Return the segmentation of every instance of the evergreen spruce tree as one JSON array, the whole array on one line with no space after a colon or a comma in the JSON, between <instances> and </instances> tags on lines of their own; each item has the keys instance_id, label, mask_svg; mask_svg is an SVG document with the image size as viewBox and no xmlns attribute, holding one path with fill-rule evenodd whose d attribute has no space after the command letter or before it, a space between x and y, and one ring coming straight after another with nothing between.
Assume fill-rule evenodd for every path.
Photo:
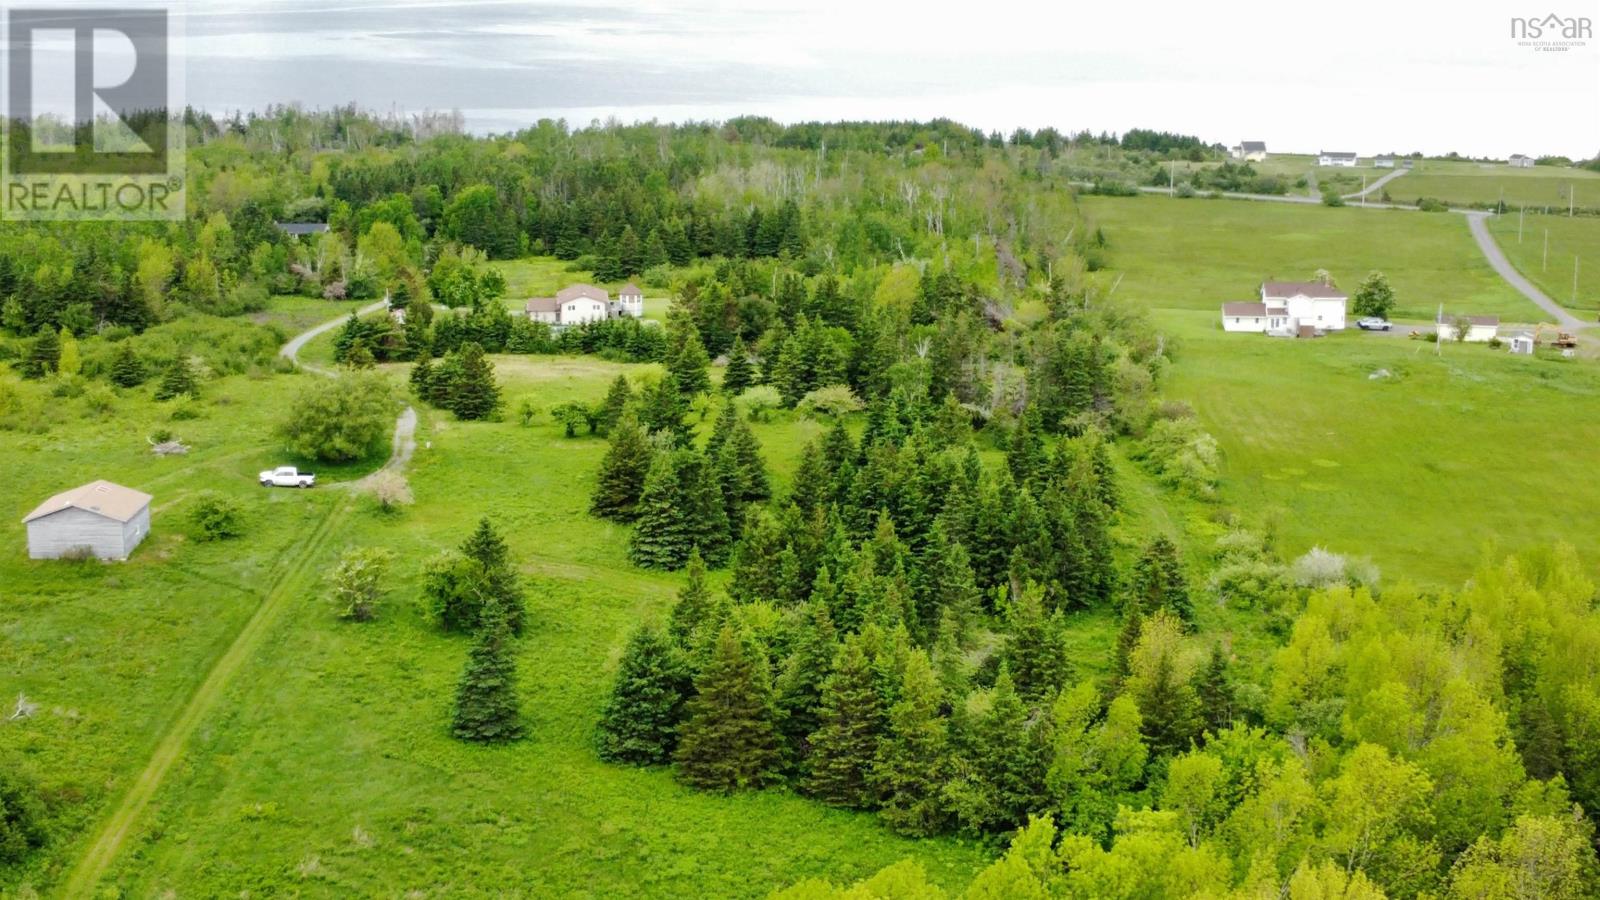
<instances>
[{"instance_id":1,"label":"evergreen spruce tree","mask_svg":"<svg viewBox=\"0 0 1600 900\"><path fill-rule=\"evenodd\" d=\"M947 609L942 613L933 649L932 657L941 688L947 698L959 698L965 696L969 688L970 676L961 643L963 627L952 612Z\"/></svg>"},{"instance_id":2,"label":"evergreen spruce tree","mask_svg":"<svg viewBox=\"0 0 1600 900\"><path fill-rule=\"evenodd\" d=\"M646 569L675 570L684 566L695 546L694 523L687 514L686 503L690 489L682 483L682 472L678 460L679 451L660 450L655 453L637 505L637 523L630 542L629 557L634 564Z\"/></svg>"},{"instance_id":3,"label":"evergreen spruce tree","mask_svg":"<svg viewBox=\"0 0 1600 900\"><path fill-rule=\"evenodd\" d=\"M642 625L633 632L623 656L610 697L603 709L597 732L598 751L602 759L639 765L654 765L669 762L675 748L684 705L691 686L688 668L679 651L658 629L650 625Z\"/></svg>"},{"instance_id":4,"label":"evergreen spruce tree","mask_svg":"<svg viewBox=\"0 0 1600 900\"><path fill-rule=\"evenodd\" d=\"M727 443L739 421L738 409L729 401L723 404L706 443L705 450L707 457L715 459L719 454L723 446Z\"/></svg>"},{"instance_id":5,"label":"evergreen spruce tree","mask_svg":"<svg viewBox=\"0 0 1600 900\"><path fill-rule=\"evenodd\" d=\"M1019 486L1032 484L1045 473L1048 466L1048 457L1037 407L1029 405L1025 410L1012 432L1007 451L1007 465L1014 480Z\"/></svg>"},{"instance_id":6,"label":"evergreen spruce tree","mask_svg":"<svg viewBox=\"0 0 1600 900\"><path fill-rule=\"evenodd\" d=\"M921 635L932 635L946 613L954 616L958 627L963 629L978 610L980 595L967 551L962 543L950 538L942 516L934 522L916 566L917 576L913 584L916 601L916 616Z\"/></svg>"},{"instance_id":7,"label":"evergreen spruce tree","mask_svg":"<svg viewBox=\"0 0 1600 900\"><path fill-rule=\"evenodd\" d=\"M685 585L679 592L669 619L669 634L679 646L686 649L691 646L694 636L711 618L713 599L706 582L707 569L698 549L692 549L687 560Z\"/></svg>"},{"instance_id":8,"label":"evergreen spruce tree","mask_svg":"<svg viewBox=\"0 0 1600 900\"><path fill-rule=\"evenodd\" d=\"M492 364L485 356L482 346L475 342L468 342L462 346L458 356L459 367L448 400L447 408L459 418L465 420L477 420L491 417L500 404L500 391L495 378Z\"/></svg>"},{"instance_id":9,"label":"evergreen spruce tree","mask_svg":"<svg viewBox=\"0 0 1600 900\"><path fill-rule=\"evenodd\" d=\"M109 372L110 381L125 388L137 387L147 379L147 371L130 341L123 341L120 345Z\"/></svg>"},{"instance_id":10,"label":"evergreen spruce tree","mask_svg":"<svg viewBox=\"0 0 1600 900\"><path fill-rule=\"evenodd\" d=\"M1144 618L1136 609L1131 607L1124 612L1122 627L1119 631L1115 647L1112 670L1112 685L1117 688L1131 673L1131 658L1141 636Z\"/></svg>"},{"instance_id":11,"label":"evergreen spruce tree","mask_svg":"<svg viewBox=\"0 0 1600 900\"><path fill-rule=\"evenodd\" d=\"M728 458L735 477L739 499L746 502L760 502L771 498L771 488L759 441L748 423L741 420L736 422L725 446L721 449L721 453Z\"/></svg>"},{"instance_id":12,"label":"evergreen spruce tree","mask_svg":"<svg viewBox=\"0 0 1600 900\"><path fill-rule=\"evenodd\" d=\"M460 547L461 556L476 565L478 582L474 592L480 595L486 605L490 597L497 602L499 613L513 634L520 635L524 628L526 616L525 598L509 554L509 549L487 517L483 517L474 531Z\"/></svg>"},{"instance_id":13,"label":"evergreen spruce tree","mask_svg":"<svg viewBox=\"0 0 1600 900\"><path fill-rule=\"evenodd\" d=\"M711 390L709 371L710 360L698 330L687 315L676 318L669 327L666 369L676 380L678 390L688 398Z\"/></svg>"},{"instance_id":14,"label":"evergreen spruce tree","mask_svg":"<svg viewBox=\"0 0 1600 900\"><path fill-rule=\"evenodd\" d=\"M1016 691L1009 672L1003 664L990 697L990 710L975 726L971 741L971 772L964 793L973 794L973 800L957 805L968 825L989 832L1007 831L1022 826L1030 815L1047 808L1045 777L1048 770L1047 744L1030 724L1029 710Z\"/></svg>"},{"instance_id":15,"label":"evergreen spruce tree","mask_svg":"<svg viewBox=\"0 0 1600 900\"><path fill-rule=\"evenodd\" d=\"M689 411L689 401L679 389L677 379L669 372L658 381L647 386L642 393L639 411L640 419L651 434L666 433L680 446L687 445L692 435L691 428L684 421Z\"/></svg>"},{"instance_id":16,"label":"evergreen spruce tree","mask_svg":"<svg viewBox=\"0 0 1600 900\"><path fill-rule=\"evenodd\" d=\"M680 481L684 488L683 509L689 524L694 545L700 552L710 567L717 568L726 564L731 554L733 531L728 502L719 483L715 467L700 452L686 451L679 455L679 463L683 470Z\"/></svg>"},{"instance_id":17,"label":"evergreen spruce tree","mask_svg":"<svg viewBox=\"0 0 1600 900\"><path fill-rule=\"evenodd\" d=\"M1192 685L1178 676L1171 653L1162 653L1155 659L1153 667L1148 674L1130 683L1142 717L1142 732L1152 755L1166 755L1186 751L1199 734L1202 724L1199 700Z\"/></svg>"},{"instance_id":18,"label":"evergreen spruce tree","mask_svg":"<svg viewBox=\"0 0 1600 900\"><path fill-rule=\"evenodd\" d=\"M1213 644L1207 663L1197 675L1196 692L1199 700L1204 727L1213 734L1219 734L1233 723L1235 716L1235 696L1230 674L1228 656L1221 643Z\"/></svg>"},{"instance_id":19,"label":"evergreen spruce tree","mask_svg":"<svg viewBox=\"0 0 1600 900\"><path fill-rule=\"evenodd\" d=\"M60 341L58 333L48 326L42 326L30 346L28 355L21 368L24 376L35 379L41 379L58 370L60 355Z\"/></svg>"},{"instance_id":20,"label":"evergreen spruce tree","mask_svg":"<svg viewBox=\"0 0 1600 900\"><path fill-rule=\"evenodd\" d=\"M766 661L758 649L746 645L732 624L725 624L717 635L712 654L695 681L696 695L690 700L674 758L679 779L694 787L725 792L765 786L775 779L781 759Z\"/></svg>"},{"instance_id":21,"label":"evergreen spruce tree","mask_svg":"<svg viewBox=\"0 0 1600 900\"><path fill-rule=\"evenodd\" d=\"M420 399L426 401L427 397L430 392L432 380L434 376L434 369L430 356L423 355L419 357L409 374L409 384L414 394Z\"/></svg>"},{"instance_id":22,"label":"evergreen spruce tree","mask_svg":"<svg viewBox=\"0 0 1600 900\"><path fill-rule=\"evenodd\" d=\"M798 771L805 771L810 753L810 737L820 726L819 716L823 686L830 674L839 646L829 609L825 603L811 602L804 609L805 614L777 683L777 705L781 732L791 761Z\"/></svg>"},{"instance_id":23,"label":"evergreen spruce tree","mask_svg":"<svg viewBox=\"0 0 1600 900\"><path fill-rule=\"evenodd\" d=\"M805 444L794 476L789 500L808 514L827 505L830 499L831 474L826 469L821 450L816 441Z\"/></svg>"},{"instance_id":24,"label":"evergreen spruce tree","mask_svg":"<svg viewBox=\"0 0 1600 900\"><path fill-rule=\"evenodd\" d=\"M1144 617L1164 609L1174 614L1185 624L1193 625L1194 612L1177 547L1166 536L1158 536L1148 544L1135 566L1131 581L1129 603Z\"/></svg>"},{"instance_id":25,"label":"evergreen spruce tree","mask_svg":"<svg viewBox=\"0 0 1600 900\"><path fill-rule=\"evenodd\" d=\"M491 598L486 601L481 617L475 643L458 685L451 730L458 739L475 742L493 743L517 740L523 735L512 634L502 607L496 599Z\"/></svg>"},{"instance_id":26,"label":"evergreen spruce tree","mask_svg":"<svg viewBox=\"0 0 1600 900\"><path fill-rule=\"evenodd\" d=\"M633 398L633 391L625 375L619 374L610 387L596 418L597 427L602 434L606 434L619 423Z\"/></svg>"},{"instance_id":27,"label":"evergreen spruce tree","mask_svg":"<svg viewBox=\"0 0 1600 900\"><path fill-rule=\"evenodd\" d=\"M186 357L179 356L165 370L154 394L156 400L168 400L185 395L193 397L198 395L197 378Z\"/></svg>"},{"instance_id":28,"label":"evergreen spruce tree","mask_svg":"<svg viewBox=\"0 0 1600 900\"><path fill-rule=\"evenodd\" d=\"M887 734L880 744L872 776L878 793L884 798L880 816L894 831L911 836L930 836L944 830L948 815L943 799L943 789L948 779L949 754L948 723L940 712L943 702L941 687L927 655L919 650L909 654L902 676L899 698L889 713Z\"/></svg>"},{"instance_id":29,"label":"evergreen spruce tree","mask_svg":"<svg viewBox=\"0 0 1600 900\"><path fill-rule=\"evenodd\" d=\"M611 430L608 450L601 463L590 510L594 515L619 521L630 521L635 517L652 461L652 449L643 428L631 413L625 413L622 418Z\"/></svg>"},{"instance_id":30,"label":"evergreen spruce tree","mask_svg":"<svg viewBox=\"0 0 1600 900\"><path fill-rule=\"evenodd\" d=\"M721 389L730 396L736 396L754 384L756 374L742 336L737 336L728 352L729 360L725 370Z\"/></svg>"},{"instance_id":31,"label":"evergreen spruce tree","mask_svg":"<svg viewBox=\"0 0 1600 900\"><path fill-rule=\"evenodd\" d=\"M1071 667L1067 655L1065 633L1059 614L1047 612L1044 606L1042 589L1029 583L1008 610L1008 632L1003 658L1023 699L1032 704L1048 704L1069 680Z\"/></svg>"},{"instance_id":32,"label":"evergreen spruce tree","mask_svg":"<svg viewBox=\"0 0 1600 900\"><path fill-rule=\"evenodd\" d=\"M728 588L731 598L738 603L761 602L777 602L785 593L776 561L786 546L785 537L772 517L762 510L756 508L747 520L739 543L734 552L733 571Z\"/></svg>"},{"instance_id":33,"label":"evergreen spruce tree","mask_svg":"<svg viewBox=\"0 0 1600 900\"><path fill-rule=\"evenodd\" d=\"M865 638L854 634L845 641L836 658L832 673L824 683L818 717L819 727L810 739L810 768L807 791L831 805L855 808L873 808L877 798L870 779L879 741L885 729L884 701L878 690L875 673L865 649Z\"/></svg>"}]
</instances>

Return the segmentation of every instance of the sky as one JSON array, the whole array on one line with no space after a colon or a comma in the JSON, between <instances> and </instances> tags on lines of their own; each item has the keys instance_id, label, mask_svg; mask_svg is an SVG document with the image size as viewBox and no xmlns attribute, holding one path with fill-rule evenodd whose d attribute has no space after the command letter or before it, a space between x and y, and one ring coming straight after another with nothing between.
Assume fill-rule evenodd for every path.
<instances>
[{"instance_id":1,"label":"sky","mask_svg":"<svg viewBox=\"0 0 1600 900\"><path fill-rule=\"evenodd\" d=\"M1559 52L1521 45L1512 35L1512 17L1585 17L1600 26L1600 0L1354 0L1316 4L1292 0L1163 3L988 0L951 5L933 0L753 0L741 3L579 0L190 0L185 18L188 102L218 113L291 101L322 107L353 101L374 110L462 109L473 131L508 131L548 116L582 126L594 120L707 120L754 113L785 121L948 117L985 130L1043 127L1118 132L1138 126L1194 134L1209 142L1266 141L1270 150L1559 155L1588 158L1600 154L1600 38Z\"/></svg>"}]
</instances>

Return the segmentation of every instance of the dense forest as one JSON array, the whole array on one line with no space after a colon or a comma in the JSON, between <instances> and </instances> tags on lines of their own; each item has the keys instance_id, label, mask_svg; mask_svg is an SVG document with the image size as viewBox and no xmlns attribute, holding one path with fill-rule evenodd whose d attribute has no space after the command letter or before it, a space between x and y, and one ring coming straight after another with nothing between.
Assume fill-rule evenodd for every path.
<instances>
[{"instance_id":1,"label":"dense forest","mask_svg":"<svg viewBox=\"0 0 1600 900\"><path fill-rule=\"evenodd\" d=\"M1188 406L1161 396L1163 373L1180 352L1100 270L1114 241L1079 212L1069 151L1088 148L1142 169L1161 159L1215 159L1220 149L1168 132L985 134L950 122L565 126L555 121L491 139L461 136L449 122L398 123L357 113L284 110L229 121L190 117L194 209L185 224L10 226L0 244L0 358L21 377L0 379L0 428L47 428L57 399L147 389L180 405L217 373L274 371L278 334L240 319L282 297L387 300L405 316L352 316L336 337L335 359L353 368L403 361L415 396L464 420L504 417L489 355L584 353L663 366L661 377L620 378L601 402L551 411L568 426L607 437L590 504L593 515L628 524L628 558L639 568L686 573L669 618L641 625L626 646L605 708L594 710L596 754L619 765L665 766L697 790L791 789L912 836L961 835L993 845L999 860L972 884L972 896L1584 897L1599 891L1592 817L1600 807L1600 616L1576 553L1563 547L1486 564L1459 593L1384 583L1361 562L1318 551L1284 561L1264 524L1215 500L1219 451ZM513 567L487 520L456 555L427 575L434 619L478 636L451 729L465 741L521 738L507 645L524 629ZM634 277L674 298L665 324L611 321L556 332L508 312L508 287L494 261L552 255L608 284ZM750 425L779 409L826 423L780 486ZM37 797L0 767L0 866L44 841ZM899 866L852 890L814 881L789 889L791 897L936 895L914 867ZM1156 528L1129 514L1119 469L1146 472L1183 514ZM1245 165L1212 173L1215 188L1268 190ZM290 238L282 222L328 223L326 233ZM1242 636L1209 628L1223 612L1249 625Z\"/></svg>"}]
</instances>

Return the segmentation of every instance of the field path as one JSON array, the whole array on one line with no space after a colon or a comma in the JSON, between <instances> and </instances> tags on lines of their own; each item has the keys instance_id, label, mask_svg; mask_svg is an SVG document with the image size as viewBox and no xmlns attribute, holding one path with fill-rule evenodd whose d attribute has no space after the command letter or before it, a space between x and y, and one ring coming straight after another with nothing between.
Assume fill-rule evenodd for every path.
<instances>
[{"instance_id":1,"label":"field path","mask_svg":"<svg viewBox=\"0 0 1600 900\"><path fill-rule=\"evenodd\" d=\"M291 597L299 597L300 580L348 507L348 499L339 498L303 542L288 554L289 565L279 570L270 583L264 599L231 644L213 666L159 742L151 758L98 831L64 883L60 894L73 898L91 896L163 782L166 774L179 758L199 724L216 705L231 678L255 650Z\"/></svg>"},{"instance_id":2,"label":"field path","mask_svg":"<svg viewBox=\"0 0 1600 900\"><path fill-rule=\"evenodd\" d=\"M259 606L221 657L217 660L159 742L150 760L96 833L62 886L63 897L90 897L119 852L201 721L214 707L229 681L271 628L286 601L291 596L350 503L347 494L334 501L306 539L286 556L290 562L273 576ZM396 420L390 457L379 471L404 469L415 448L416 411L409 404ZM317 374L332 377L333 371L300 363L297 355L312 339L342 325L346 316L315 326L284 343L279 355ZM387 307L386 299L358 310L358 314L367 314ZM358 490L372 475L353 484Z\"/></svg>"},{"instance_id":3,"label":"field path","mask_svg":"<svg viewBox=\"0 0 1600 900\"><path fill-rule=\"evenodd\" d=\"M1364 190L1344 195L1341 199L1350 200L1363 198L1381 189L1384 185L1405 174L1409 170L1397 168L1391 172L1370 183Z\"/></svg>"},{"instance_id":4,"label":"field path","mask_svg":"<svg viewBox=\"0 0 1600 900\"><path fill-rule=\"evenodd\" d=\"M1469 227L1481 251L1499 275L1509 284L1553 317L1562 329L1575 332L1589 328L1591 324L1576 317L1519 273L1504 254L1485 224L1489 214L1479 212L1468 214Z\"/></svg>"}]
</instances>

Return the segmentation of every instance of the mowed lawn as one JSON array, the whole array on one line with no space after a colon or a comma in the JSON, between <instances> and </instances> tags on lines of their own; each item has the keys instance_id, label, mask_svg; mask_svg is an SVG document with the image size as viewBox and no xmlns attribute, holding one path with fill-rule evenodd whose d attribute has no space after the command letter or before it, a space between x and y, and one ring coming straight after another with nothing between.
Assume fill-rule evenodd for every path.
<instances>
[{"instance_id":1,"label":"mowed lawn","mask_svg":"<svg viewBox=\"0 0 1600 900\"><path fill-rule=\"evenodd\" d=\"M1518 213L1514 211L1489 219L1488 225L1502 249L1518 270L1550 296L1569 309L1593 312L1600 309L1600 218L1526 214L1519 225ZM1574 273L1578 278L1574 294ZM1548 233L1548 255L1545 249Z\"/></svg>"},{"instance_id":2,"label":"mowed lawn","mask_svg":"<svg viewBox=\"0 0 1600 900\"><path fill-rule=\"evenodd\" d=\"M411 474L417 504L399 516L386 516L354 497L329 538L313 549L313 573L325 572L344 547L386 546L396 553L392 594L378 621L361 625L338 622L317 578L308 579L206 719L117 858L109 878L127 897L290 894L305 896L757 896L810 875L856 878L903 858L916 857L939 883L960 887L988 859L986 850L953 839L916 842L897 838L872 816L834 810L782 790L728 797L685 789L667 772L604 764L593 752L593 728L629 632L641 621L663 621L683 576L640 572L626 561L627 529L591 518L585 509L604 440L563 437L547 410L570 399L597 400L620 371L643 378L657 369L569 357L496 357L510 409L527 397L543 411L535 423L462 423L426 410ZM75 599L80 663L56 676L45 625L9 612L6 645L30 647L20 666L30 686L56 680L80 682L64 702L111 708L131 699L135 741L89 772L112 796L143 763L154 735L248 610L251 599L194 593L181 602L215 612L191 641L172 643L145 618L170 603L154 575L164 563L152 555L125 591ZM442 551L459 544L486 511L506 538L527 585L531 625L518 653L529 739L503 748L465 745L448 736L448 710L471 640L439 633L416 610L421 570ZM263 502L282 505L274 523L215 553L298 552L286 539L337 497L334 491L266 492L247 484ZM781 486L803 442L822 429L814 422L779 420L757 428ZM161 674L142 696L133 683L108 694L100 671L121 665L117 644L135 644L146 669ZM31 879L42 891L57 883L53 866ZM231 470L197 472L194 483L235 477ZM131 569L93 566L100 578L121 578ZM59 744L55 763L75 764L70 744ZM51 859L71 861L77 845L52 849ZM173 520L157 513L158 547ZM61 702L60 695L39 690L44 705ZM1112 623L1095 622L1094 634L1109 635Z\"/></svg>"},{"instance_id":3,"label":"mowed lawn","mask_svg":"<svg viewBox=\"0 0 1600 900\"><path fill-rule=\"evenodd\" d=\"M1594 477L1594 448L1600 440L1600 370L1588 361L1517 357L1483 346L1445 345L1351 332L1315 341L1277 340L1258 335L1224 333L1207 312L1162 312L1157 319L1180 339L1166 394L1191 402L1224 451L1224 501L1251 520L1270 525L1290 558L1315 545L1376 560L1389 580L1404 578L1446 586L1457 586L1491 545L1501 551L1560 540L1585 549L1600 541L1600 481ZM1372 379L1377 370L1388 370L1390 378Z\"/></svg>"},{"instance_id":4,"label":"mowed lawn","mask_svg":"<svg viewBox=\"0 0 1600 900\"><path fill-rule=\"evenodd\" d=\"M1600 173L1585 170L1542 166L1515 168L1500 163L1418 160L1413 170L1386 185L1385 189L1394 201L1410 203L1424 197L1442 200L1453 204L1491 206L1502 200L1513 208L1525 204L1529 209L1567 210L1570 192L1579 207L1600 207Z\"/></svg>"},{"instance_id":5,"label":"mowed lawn","mask_svg":"<svg viewBox=\"0 0 1600 900\"><path fill-rule=\"evenodd\" d=\"M1116 292L1146 307L1206 310L1216 314L1223 302L1257 299L1262 280L1309 280L1317 269L1328 269L1340 286L1352 292L1372 269L1386 273L1397 295L1396 317L1432 320L1441 302L1449 314L1496 314L1508 321L1541 321L1541 312L1495 274L1478 249L1460 215L1249 201L1144 196L1131 198L1083 197L1079 202L1092 223L1102 228L1108 240L1108 266L1124 277Z\"/></svg>"}]
</instances>

